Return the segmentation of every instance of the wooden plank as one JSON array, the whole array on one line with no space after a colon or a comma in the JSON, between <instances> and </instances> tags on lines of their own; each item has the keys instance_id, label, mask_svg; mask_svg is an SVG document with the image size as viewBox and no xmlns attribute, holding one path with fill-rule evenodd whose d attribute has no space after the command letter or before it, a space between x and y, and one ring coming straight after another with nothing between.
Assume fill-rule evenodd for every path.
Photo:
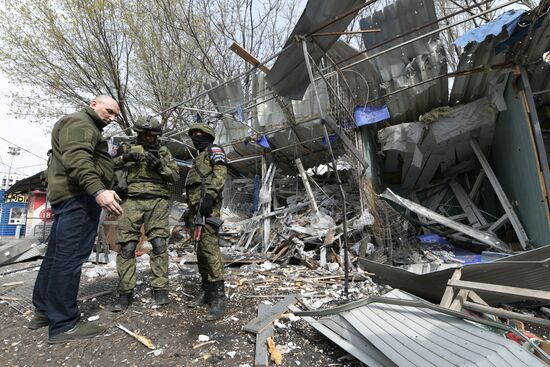
<instances>
[{"instance_id":1,"label":"wooden plank","mask_svg":"<svg viewBox=\"0 0 550 367\"><path fill-rule=\"evenodd\" d=\"M546 301L550 301L550 292L538 290L507 286L459 280L451 278L448 282L448 286L455 288L467 289L485 293L500 295L512 295L529 299Z\"/></svg>"},{"instance_id":2,"label":"wooden plank","mask_svg":"<svg viewBox=\"0 0 550 367\"><path fill-rule=\"evenodd\" d=\"M306 191L308 197L313 210L315 214L319 214L319 210L314 196L313 192L309 183L308 177L306 173L300 158L297 158L295 161L297 167L299 171L299 174L305 187Z\"/></svg>"},{"instance_id":3,"label":"wooden plank","mask_svg":"<svg viewBox=\"0 0 550 367\"><path fill-rule=\"evenodd\" d=\"M466 300L470 291L468 290L461 289L458 293L454 300L452 302L449 308L452 310L459 311L459 313L462 309L463 304Z\"/></svg>"},{"instance_id":4,"label":"wooden plank","mask_svg":"<svg viewBox=\"0 0 550 367\"><path fill-rule=\"evenodd\" d=\"M329 128L336 133L345 147L347 151L353 155L362 166L363 166L364 170L367 170L369 166L364 157L357 149L355 145L348 137L345 132L337 123L333 118L329 116L325 116L324 121Z\"/></svg>"},{"instance_id":5,"label":"wooden plank","mask_svg":"<svg viewBox=\"0 0 550 367\"><path fill-rule=\"evenodd\" d=\"M470 198L462 186L455 180L451 180L449 184L457 199L465 214L466 213L471 224L475 227L477 226L480 227L487 224L487 221L479 210L475 204Z\"/></svg>"},{"instance_id":6,"label":"wooden plank","mask_svg":"<svg viewBox=\"0 0 550 367\"><path fill-rule=\"evenodd\" d=\"M404 162L403 169L406 169L406 174L402 182L402 188L410 189L414 187L421 173L423 167L426 161L426 157L425 156L418 146L415 146L414 153L410 164L407 169Z\"/></svg>"},{"instance_id":7,"label":"wooden plank","mask_svg":"<svg viewBox=\"0 0 550 367\"><path fill-rule=\"evenodd\" d=\"M264 328L261 332L256 335L255 354L255 366L263 366L267 367L269 364L268 354L267 347L267 338L273 335L273 328L267 327L269 328ZM271 306L263 303L260 303L258 307L258 318L263 318L268 317L271 311Z\"/></svg>"},{"instance_id":8,"label":"wooden plank","mask_svg":"<svg viewBox=\"0 0 550 367\"><path fill-rule=\"evenodd\" d=\"M519 219L516 214L514 209L506 195L496 176L478 143L474 139L470 140L470 144L494 190L516 233L522 247L525 250L530 243L527 235Z\"/></svg>"},{"instance_id":9,"label":"wooden plank","mask_svg":"<svg viewBox=\"0 0 550 367\"><path fill-rule=\"evenodd\" d=\"M522 66L521 71L521 75L524 92L524 98L527 103L525 110L529 117L528 119L530 127L529 131L532 142L538 154L536 154L538 166L542 172L538 172L542 188L545 192L546 196L545 202L547 209L549 204L550 205L548 196L550 195L550 172L548 158L544 142L534 99L532 93L531 87L526 69Z\"/></svg>"},{"instance_id":10,"label":"wooden plank","mask_svg":"<svg viewBox=\"0 0 550 367\"><path fill-rule=\"evenodd\" d=\"M440 306L447 308L449 308L454 297L454 290L452 287L448 286L445 291L441 301ZM457 268L454 272L449 281L452 280L459 280L461 276L461 268Z\"/></svg>"},{"instance_id":11,"label":"wooden plank","mask_svg":"<svg viewBox=\"0 0 550 367\"><path fill-rule=\"evenodd\" d=\"M413 153L405 152L400 153L403 163L402 162L401 178L402 183L405 179L413 159Z\"/></svg>"},{"instance_id":12,"label":"wooden plank","mask_svg":"<svg viewBox=\"0 0 550 367\"><path fill-rule=\"evenodd\" d=\"M427 160L424 166L417 182L415 186L423 187L430 183L435 174L437 169L444 160L446 155L437 153L432 153Z\"/></svg>"},{"instance_id":13,"label":"wooden plank","mask_svg":"<svg viewBox=\"0 0 550 367\"><path fill-rule=\"evenodd\" d=\"M449 148L445 154L440 166L441 168L441 172L444 173L450 168L456 165L456 155L454 146L453 146Z\"/></svg>"},{"instance_id":14,"label":"wooden plank","mask_svg":"<svg viewBox=\"0 0 550 367\"><path fill-rule=\"evenodd\" d=\"M262 71L267 74L270 70L267 66L263 65L259 60L252 55L240 45L234 42L233 43L230 47L230 51L231 50L237 54L237 55L250 64L257 67Z\"/></svg>"},{"instance_id":15,"label":"wooden plank","mask_svg":"<svg viewBox=\"0 0 550 367\"><path fill-rule=\"evenodd\" d=\"M429 204L425 205L427 207L432 210L432 211L437 212L440 205L446 195L448 191L448 187L446 185L444 188L434 195L429 200Z\"/></svg>"},{"instance_id":16,"label":"wooden plank","mask_svg":"<svg viewBox=\"0 0 550 367\"><path fill-rule=\"evenodd\" d=\"M550 327L550 320L543 319L539 318L529 315L506 310L476 303L467 301L463 303L463 308L473 311L478 312L486 313L494 315L508 319L514 319L536 324L546 327Z\"/></svg>"},{"instance_id":17,"label":"wooden plank","mask_svg":"<svg viewBox=\"0 0 550 367\"><path fill-rule=\"evenodd\" d=\"M268 326L276 319L287 310L288 306L296 302L296 295L286 295L285 298L276 304L271 308L271 312L265 317L257 317L250 321L245 325L243 326L243 330L254 333L258 333Z\"/></svg>"},{"instance_id":18,"label":"wooden plank","mask_svg":"<svg viewBox=\"0 0 550 367\"><path fill-rule=\"evenodd\" d=\"M484 178L485 178L485 172L481 169L475 181L469 194L470 199L476 202L476 198Z\"/></svg>"},{"instance_id":19,"label":"wooden plank","mask_svg":"<svg viewBox=\"0 0 550 367\"><path fill-rule=\"evenodd\" d=\"M469 298L476 303L486 305L488 305L475 291L471 290L468 295L468 299Z\"/></svg>"},{"instance_id":20,"label":"wooden plank","mask_svg":"<svg viewBox=\"0 0 550 367\"><path fill-rule=\"evenodd\" d=\"M399 171L399 152L395 150L384 151L385 157L384 164L384 171L387 172L395 172Z\"/></svg>"},{"instance_id":21,"label":"wooden plank","mask_svg":"<svg viewBox=\"0 0 550 367\"><path fill-rule=\"evenodd\" d=\"M508 216L507 214L503 214L498 220L494 222L489 226L488 231L494 232L496 231L503 225L508 221Z\"/></svg>"}]
</instances>

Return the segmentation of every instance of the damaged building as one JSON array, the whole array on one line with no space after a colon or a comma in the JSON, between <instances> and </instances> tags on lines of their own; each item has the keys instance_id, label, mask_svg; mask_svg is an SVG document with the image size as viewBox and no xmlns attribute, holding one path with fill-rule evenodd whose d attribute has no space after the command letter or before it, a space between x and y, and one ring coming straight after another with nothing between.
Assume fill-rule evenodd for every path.
<instances>
[{"instance_id":1,"label":"damaged building","mask_svg":"<svg viewBox=\"0 0 550 367\"><path fill-rule=\"evenodd\" d=\"M513 9L463 34L446 47L440 33L458 24L443 22L432 0L398 0L359 19L363 44L358 48L339 39L367 2L360 0L344 0L337 2L309 2L283 48L269 63L259 61L236 43L230 48L254 68L243 76L207 84L204 95L213 110L203 116L216 128L216 142L226 151L230 176L225 186L220 240L227 267L241 269L230 278L235 301L248 285L256 297L271 286L285 287L269 306L261 303L247 320L232 320L255 340L254 366L266 366L277 348L268 346L276 337L279 319L305 323L366 366L542 366L550 364L550 343L528 331L531 325L548 337L550 290L548 265L550 238L550 21L548 0L531 10ZM181 166L181 181L173 187L171 220L171 271L181 278L196 277L196 257L181 219L184 210L183 181L193 156L182 137L188 127L163 136ZM116 250L113 236L117 218L104 217L97 241L95 263L109 262L109 250ZM20 313L28 311L28 289L9 286L0 295ZM499 3L490 9L472 11L460 24L516 3ZM83 299L112 296L113 283L105 287L86 291ZM456 69L448 60L448 46L460 50ZM144 237L139 251L149 251ZM21 243L1 245L20 249Z\"/></svg>"}]
</instances>

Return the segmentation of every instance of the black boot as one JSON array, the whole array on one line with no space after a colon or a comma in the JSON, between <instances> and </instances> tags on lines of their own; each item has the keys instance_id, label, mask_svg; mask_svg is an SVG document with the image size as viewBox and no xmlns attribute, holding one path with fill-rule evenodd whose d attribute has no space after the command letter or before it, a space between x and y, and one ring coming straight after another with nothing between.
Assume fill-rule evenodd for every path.
<instances>
[{"instance_id":1,"label":"black boot","mask_svg":"<svg viewBox=\"0 0 550 367\"><path fill-rule=\"evenodd\" d=\"M120 312L124 311L131 305L133 297L133 293L131 292L129 293L119 294L117 301L114 304L112 308L112 312Z\"/></svg>"},{"instance_id":2,"label":"black boot","mask_svg":"<svg viewBox=\"0 0 550 367\"><path fill-rule=\"evenodd\" d=\"M224 288L224 281L219 281L211 283L211 289L210 296L211 294L210 308L209 312L206 318L209 321L217 320L221 318L225 310L226 304L226 298Z\"/></svg>"},{"instance_id":3,"label":"black boot","mask_svg":"<svg viewBox=\"0 0 550 367\"><path fill-rule=\"evenodd\" d=\"M210 284L211 284L206 278L202 278L202 281L201 286L197 294L194 299L189 302L188 305L189 308L195 308L209 303L210 288Z\"/></svg>"},{"instance_id":4,"label":"black boot","mask_svg":"<svg viewBox=\"0 0 550 367\"><path fill-rule=\"evenodd\" d=\"M169 297L168 294L168 290L164 289L154 289L153 292L153 296L156 304L159 305L165 305L170 303Z\"/></svg>"},{"instance_id":5,"label":"black boot","mask_svg":"<svg viewBox=\"0 0 550 367\"><path fill-rule=\"evenodd\" d=\"M32 330L35 330L49 325L49 320L46 313L42 311L37 310L36 309L33 317L28 324L28 328Z\"/></svg>"}]
</instances>

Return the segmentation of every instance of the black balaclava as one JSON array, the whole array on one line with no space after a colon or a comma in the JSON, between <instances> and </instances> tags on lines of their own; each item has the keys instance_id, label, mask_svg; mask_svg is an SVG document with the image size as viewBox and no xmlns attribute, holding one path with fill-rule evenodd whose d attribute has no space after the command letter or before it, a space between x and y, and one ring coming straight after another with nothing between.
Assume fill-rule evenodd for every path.
<instances>
[{"instance_id":1,"label":"black balaclava","mask_svg":"<svg viewBox=\"0 0 550 367\"><path fill-rule=\"evenodd\" d=\"M201 152L214 142L214 140L211 136L207 135L196 135L191 137L191 139L195 148L196 149L200 152Z\"/></svg>"},{"instance_id":2,"label":"black balaclava","mask_svg":"<svg viewBox=\"0 0 550 367\"><path fill-rule=\"evenodd\" d=\"M137 137L138 144L142 145L145 150L157 150L160 148L160 144L158 136L151 145L147 144L144 139L143 139L141 134L138 134L138 139Z\"/></svg>"}]
</instances>

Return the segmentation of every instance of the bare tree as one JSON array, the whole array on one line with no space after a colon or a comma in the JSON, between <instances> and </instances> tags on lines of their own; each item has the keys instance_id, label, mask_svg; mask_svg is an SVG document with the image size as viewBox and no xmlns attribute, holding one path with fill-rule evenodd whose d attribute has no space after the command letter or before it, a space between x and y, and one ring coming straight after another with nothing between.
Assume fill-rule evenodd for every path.
<instances>
[{"instance_id":1,"label":"bare tree","mask_svg":"<svg viewBox=\"0 0 550 367\"><path fill-rule=\"evenodd\" d=\"M13 82L27 87L24 92L13 94L13 110L18 115L25 114L37 120L52 119L70 107L81 105L97 94L108 94L121 102L121 115L120 126L127 131L138 114L163 112L161 117L166 127L173 128L179 126L188 115L171 107L197 93L207 81L224 79L249 67L246 63L228 49L236 41L260 59L281 49L292 29L303 1L297 0L223 0L214 2L206 0L103 0L91 2L83 0L0 0L3 5L0 9L0 68Z\"/></svg>"},{"instance_id":2,"label":"bare tree","mask_svg":"<svg viewBox=\"0 0 550 367\"><path fill-rule=\"evenodd\" d=\"M53 114L57 114L59 106L75 105L89 100L91 96L98 94L107 94L119 100L125 100L130 69L128 62L133 46L133 42L124 30L122 8L113 2L105 2L102 7L95 3L79 0L59 0L17 1L5 0L3 9L0 13L0 40L2 44L0 51L0 69L14 81L32 87L30 95L17 92L14 97L17 104L16 113L28 113L40 118ZM128 126L130 119L130 114L127 105L121 104L121 126Z\"/></svg>"}]
</instances>

